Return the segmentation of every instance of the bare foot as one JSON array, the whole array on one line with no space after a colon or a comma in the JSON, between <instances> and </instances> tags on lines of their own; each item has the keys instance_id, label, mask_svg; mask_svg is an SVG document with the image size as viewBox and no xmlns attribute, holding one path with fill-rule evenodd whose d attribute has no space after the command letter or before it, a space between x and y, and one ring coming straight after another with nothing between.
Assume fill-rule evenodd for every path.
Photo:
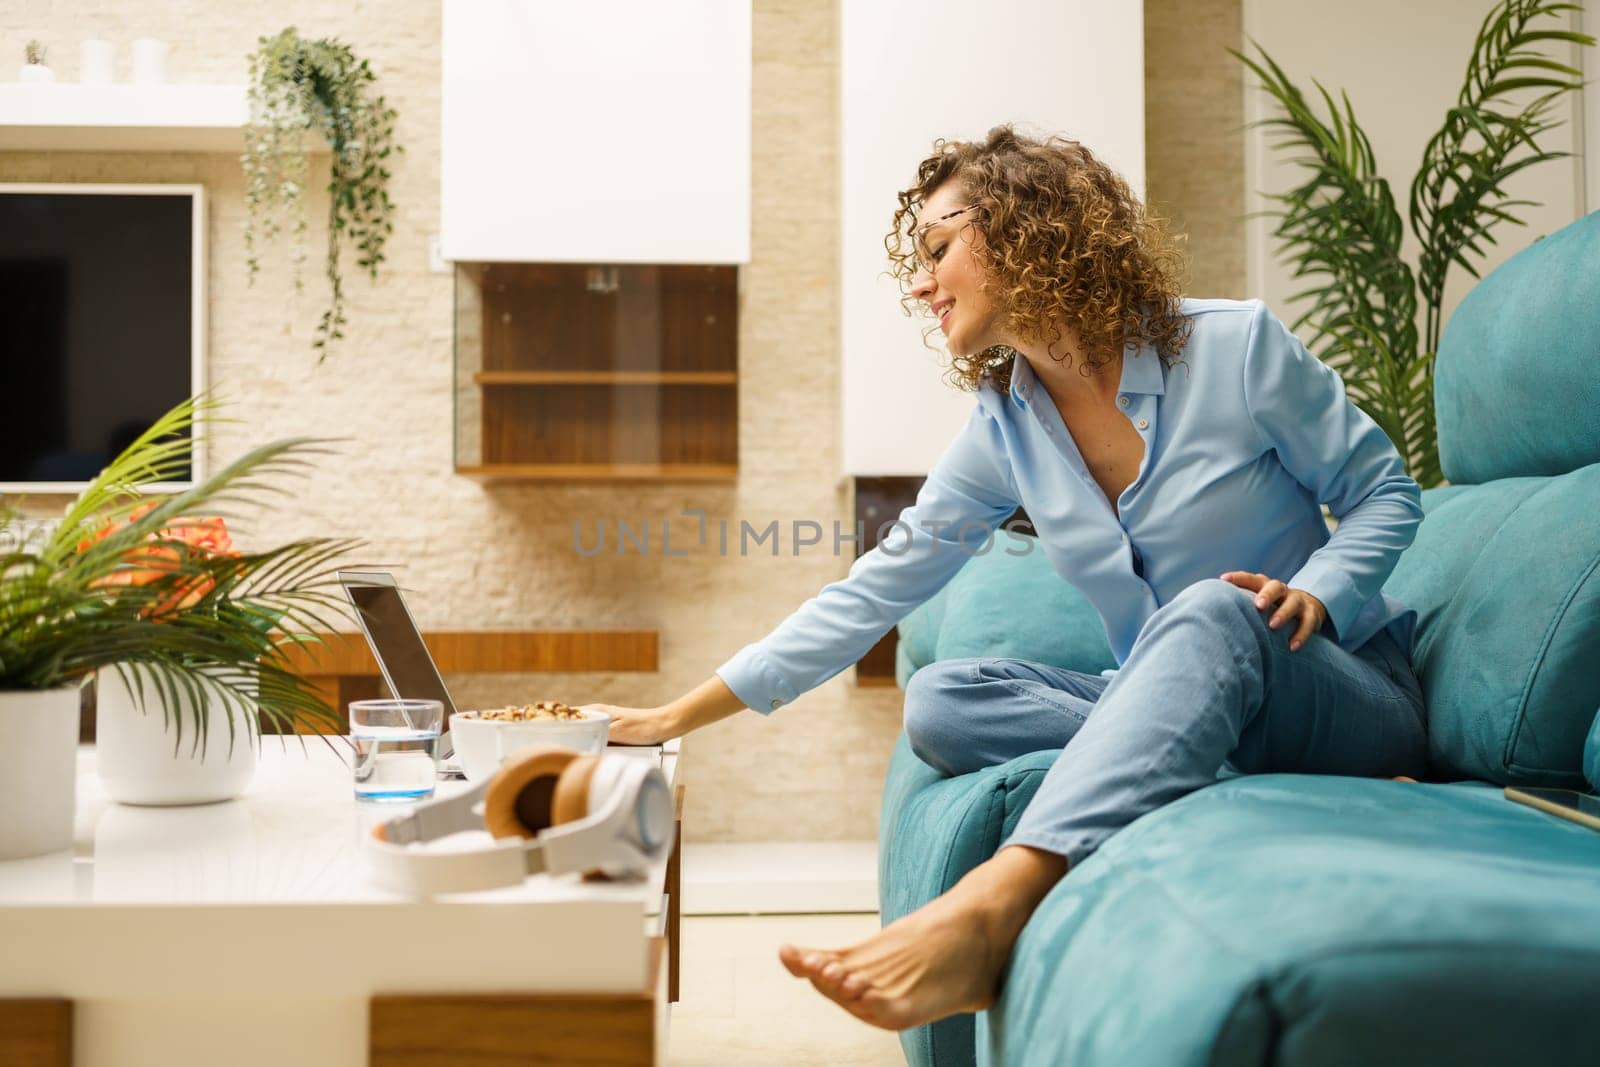
<instances>
[{"instance_id":1,"label":"bare foot","mask_svg":"<svg viewBox=\"0 0 1600 1067\"><path fill-rule=\"evenodd\" d=\"M861 1020L886 1029L902 1030L958 1013L987 1009L994 1002L1000 978L1019 932L1039 902L1066 870L1063 857L1015 845L973 870L950 891L859 944L837 951L782 946L778 955L791 974L809 979L814 987Z\"/></svg>"}]
</instances>

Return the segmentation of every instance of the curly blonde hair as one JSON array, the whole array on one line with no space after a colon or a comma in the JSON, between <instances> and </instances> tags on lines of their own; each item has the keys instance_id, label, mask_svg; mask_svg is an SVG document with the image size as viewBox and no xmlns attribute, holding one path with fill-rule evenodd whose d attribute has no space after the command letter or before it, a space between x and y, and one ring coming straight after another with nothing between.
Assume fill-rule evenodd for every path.
<instances>
[{"instance_id":1,"label":"curly blonde hair","mask_svg":"<svg viewBox=\"0 0 1600 1067\"><path fill-rule=\"evenodd\" d=\"M936 189L953 179L959 183L985 240L973 248L1007 332L1029 342L1044 342L1053 358L1068 360L1070 355L1053 351L1065 328L1082 344L1084 374L1113 360L1129 344L1151 345L1168 366L1178 361L1192 326L1179 307L1187 260L1163 222L1146 211L1126 182L1080 143L1056 136L1040 141L1020 134L1009 124L993 128L983 142L937 141L933 153L918 166L916 183L898 194L899 206L885 244L907 313L918 303L909 295L918 267L916 224L918 211ZM952 357L952 385L974 391L989 383L1003 392L1008 390L1013 349L995 345L976 354Z\"/></svg>"}]
</instances>

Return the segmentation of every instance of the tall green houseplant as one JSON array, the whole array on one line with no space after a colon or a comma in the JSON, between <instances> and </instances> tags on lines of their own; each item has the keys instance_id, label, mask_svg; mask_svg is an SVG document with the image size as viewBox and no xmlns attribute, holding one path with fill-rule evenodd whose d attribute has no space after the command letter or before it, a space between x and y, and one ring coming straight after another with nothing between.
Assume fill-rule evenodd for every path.
<instances>
[{"instance_id":1,"label":"tall green houseplant","mask_svg":"<svg viewBox=\"0 0 1600 1067\"><path fill-rule=\"evenodd\" d=\"M1427 487L1442 482L1432 399L1433 367L1443 323L1441 309L1447 276L1456 265L1478 278L1477 267L1501 223L1524 224L1517 211L1534 204L1508 195L1505 183L1521 170L1567 155L1541 147L1539 138L1561 124L1554 111L1559 98L1582 87L1581 71L1548 55L1550 46L1591 45L1595 39L1565 27L1581 5L1540 0L1500 0L1480 26L1458 100L1425 148L1410 190L1408 224L1421 247L1415 270L1400 256L1405 230L1388 182L1379 175L1373 150L1346 94L1334 95L1314 81L1326 119L1258 43L1259 61L1234 51L1274 100L1280 112L1261 124L1283 135L1277 143L1306 172L1303 183L1273 198L1279 252L1308 287L1292 299L1310 301L1293 326L1312 328L1314 352L1340 374L1352 399L1388 434L1417 482Z\"/></svg>"},{"instance_id":2,"label":"tall green houseplant","mask_svg":"<svg viewBox=\"0 0 1600 1067\"><path fill-rule=\"evenodd\" d=\"M325 272L331 289L330 305L319 320L314 346L324 359L346 324L341 247L347 240L356 250L357 264L375 280L393 224L394 207L388 191L390 156L404 150L394 139L396 113L373 88L376 78L367 60L357 58L349 46L333 38L307 40L291 26L273 37L261 37L249 63L250 122L246 129L246 151L241 158L246 178L247 221L245 235L249 277L252 283L260 267L256 242L282 232L281 216L289 213L295 247L294 284L300 291L306 224L302 196L310 175L304 141L309 132L325 138L331 151Z\"/></svg>"}]
</instances>

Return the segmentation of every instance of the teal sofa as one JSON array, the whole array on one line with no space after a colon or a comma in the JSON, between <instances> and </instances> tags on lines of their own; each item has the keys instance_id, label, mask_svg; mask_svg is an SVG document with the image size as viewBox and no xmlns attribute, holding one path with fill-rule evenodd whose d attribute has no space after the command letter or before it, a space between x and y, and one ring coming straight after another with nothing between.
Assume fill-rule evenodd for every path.
<instances>
[{"instance_id":1,"label":"teal sofa","mask_svg":"<svg viewBox=\"0 0 1600 1067\"><path fill-rule=\"evenodd\" d=\"M1506 784L1600 789L1600 212L1535 243L1478 284L1451 318L1436 365L1436 413L1447 486L1424 493L1426 517L1386 588L1420 612L1414 655L1429 703L1431 773L1427 784L1286 774L1228 778L1134 822L1061 882L1040 906L1015 947L996 1007L903 1033L904 1052L912 1065L1164 1065L1600 1064L1600 833L1506 800ZM899 681L934 660L967 656L1019 657L1094 672L1113 664L1095 613L1077 592L1050 571L1041 552L1009 556L1000 542L900 625ZM902 735L886 785L880 831L880 895L884 923L923 905L993 853L1013 828L1057 752L1039 752L975 773L947 779L917 759Z\"/></svg>"}]
</instances>

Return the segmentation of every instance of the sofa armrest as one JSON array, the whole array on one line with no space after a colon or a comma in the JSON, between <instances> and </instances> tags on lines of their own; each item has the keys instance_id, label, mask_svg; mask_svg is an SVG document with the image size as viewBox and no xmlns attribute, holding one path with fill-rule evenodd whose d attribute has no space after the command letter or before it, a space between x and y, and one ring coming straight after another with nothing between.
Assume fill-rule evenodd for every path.
<instances>
[{"instance_id":1,"label":"sofa armrest","mask_svg":"<svg viewBox=\"0 0 1600 1067\"><path fill-rule=\"evenodd\" d=\"M882 920L885 925L935 899L981 862L992 856L1013 829L1059 750L1035 752L999 766L949 779L919 760L902 733L892 757L885 788L879 836L879 891ZM911 1067L964 1067L975 1062L974 1017L968 1013L901 1033L902 1045Z\"/></svg>"}]
</instances>

